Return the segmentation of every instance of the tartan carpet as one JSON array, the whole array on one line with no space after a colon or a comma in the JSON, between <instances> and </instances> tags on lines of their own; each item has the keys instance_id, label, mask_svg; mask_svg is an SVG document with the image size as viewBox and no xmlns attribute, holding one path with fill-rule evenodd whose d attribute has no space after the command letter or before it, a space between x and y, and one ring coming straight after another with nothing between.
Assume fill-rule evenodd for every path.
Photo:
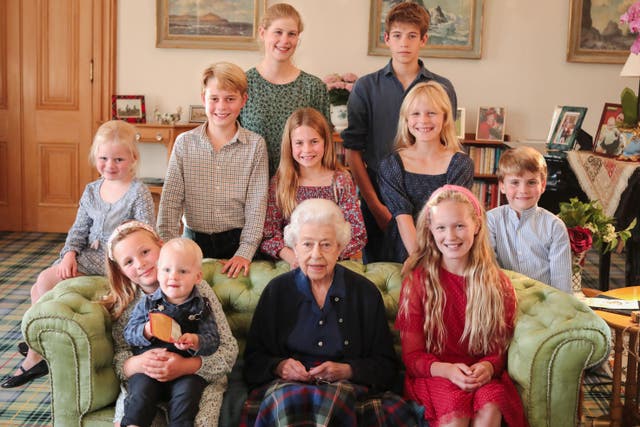
<instances>
[{"instance_id":1,"label":"tartan carpet","mask_svg":"<svg viewBox=\"0 0 640 427\"><path fill-rule=\"evenodd\" d=\"M21 326L22 316L30 305L30 289L40 272L51 264L58 256L66 235L57 233L34 233L0 232L0 320L0 378L12 374L21 363L23 358L17 351L17 342L22 341ZM5 426L21 426L38 427L51 425L50 402L50 386L48 375L20 387L9 389L0 388L0 425Z\"/></svg>"},{"instance_id":2,"label":"tartan carpet","mask_svg":"<svg viewBox=\"0 0 640 427\"><path fill-rule=\"evenodd\" d=\"M66 234L50 233L0 232L0 320L0 378L12 374L22 361L22 357L17 351L17 343L22 340L20 326L23 315L30 305L30 289L40 272L51 264L56 259L65 239ZM51 427L50 404L51 400L49 380L47 376L33 381L24 386L11 389L0 389L0 425L6 426ZM607 419L610 395L610 373L599 367L587 373L584 381L583 426L608 425ZM587 255L583 275L583 286L597 288L598 280L598 255L592 250ZM611 261L611 289L624 286L624 257L613 253Z\"/></svg>"}]
</instances>

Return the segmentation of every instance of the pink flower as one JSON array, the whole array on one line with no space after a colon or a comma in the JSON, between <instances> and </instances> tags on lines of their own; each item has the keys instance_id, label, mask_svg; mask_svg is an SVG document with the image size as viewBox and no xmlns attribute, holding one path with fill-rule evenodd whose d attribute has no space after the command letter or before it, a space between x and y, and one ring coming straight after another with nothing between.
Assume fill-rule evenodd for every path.
<instances>
[{"instance_id":1,"label":"pink flower","mask_svg":"<svg viewBox=\"0 0 640 427\"><path fill-rule=\"evenodd\" d=\"M640 53L640 1L635 1L628 9L620 18L620 22L628 24L630 32L634 34L639 34L635 41L631 47L631 52L636 54Z\"/></svg>"},{"instance_id":2,"label":"pink flower","mask_svg":"<svg viewBox=\"0 0 640 427\"><path fill-rule=\"evenodd\" d=\"M333 74L331 74L324 77L323 82L327 84L328 85L337 82L339 82L341 79L340 75L339 75L335 73Z\"/></svg>"},{"instance_id":3,"label":"pink flower","mask_svg":"<svg viewBox=\"0 0 640 427\"><path fill-rule=\"evenodd\" d=\"M346 73L342 75L342 80L345 82L349 83L353 83L359 78L353 73Z\"/></svg>"}]
</instances>

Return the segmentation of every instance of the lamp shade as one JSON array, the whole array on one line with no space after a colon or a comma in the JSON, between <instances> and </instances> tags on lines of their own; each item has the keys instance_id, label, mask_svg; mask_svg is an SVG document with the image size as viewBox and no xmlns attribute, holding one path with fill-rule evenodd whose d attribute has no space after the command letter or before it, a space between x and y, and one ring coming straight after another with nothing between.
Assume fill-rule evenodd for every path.
<instances>
[{"instance_id":1,"label":"lamp shade","mask_svg":"<svg viewBox=\"0 0 640 427\"><path fill-rule=\"evenodd\" d=\"M620 76L629 77L640 77L640 55L632 53L629 56L620 73Z\"/></svg>"}]
</instances>

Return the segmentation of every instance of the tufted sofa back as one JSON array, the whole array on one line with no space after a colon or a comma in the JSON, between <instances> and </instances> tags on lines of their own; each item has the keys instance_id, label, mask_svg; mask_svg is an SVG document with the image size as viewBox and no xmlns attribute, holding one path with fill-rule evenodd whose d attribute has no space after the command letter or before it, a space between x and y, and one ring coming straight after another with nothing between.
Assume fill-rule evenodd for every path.
<instances>
[{"instance_id":1,"label":"tufted sofa back","mask_svg":"<svg viewBox=\"0 0 640 427\"><path fill-rule=\"evenodd\" d=\"M284 262L255 261L251 263L250 274L246 277L228 278L226 274L221 273L222 263L214 260L204 260L203 265L203 277L211 285L220 301L234 336L238 341L240 357L243 353L253 313L263 290L270 280L283 273L289 271L289 265ZM383 298L386 314L399 351L399 337L392 327L396 316L401 287L400 264L388 263L377 263L365 265L354 261L344 261L340 264L366 277L376 285L380 291Z\"/></svg>"}]
</instances>

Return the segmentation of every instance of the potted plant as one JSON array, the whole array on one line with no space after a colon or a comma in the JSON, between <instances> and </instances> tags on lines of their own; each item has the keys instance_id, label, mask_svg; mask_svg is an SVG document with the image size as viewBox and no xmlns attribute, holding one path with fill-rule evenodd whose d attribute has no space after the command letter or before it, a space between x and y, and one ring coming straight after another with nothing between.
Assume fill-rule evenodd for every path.
<instances>
[{"instance_id":1,"label":"potted plant","mask_svg":"<svg viewBox=\"0 0 640 427\"><path fill-rule=\"evenodd\" d=\"M636 218L625 230L615 231L615 218L606 215L599 201L582 202L577 198L571 198L569 202L563 202L559 203L560 211L558 216L565 224L568 230L572 254L572 263L574 292L580 290L581 273L584 265L584 259L587 252L592 246L601 253L611 252L617 248L621 249L631 236L631 230L636 226Z\"/></svg>"},{"instance_id":2,"label":"potted plant","mask_svg":"<svg viewBox=\"0 0 640 427\"><path fill-rule=\"evenodd\" d=\"M325 77L323 80L327 86L331 111L331 121L336 131L341 131L347 127L347 108L346 106L349 96L354 84L358 77L352 73L339 74L334 73Z\"/></svg>"}]
</instances>

